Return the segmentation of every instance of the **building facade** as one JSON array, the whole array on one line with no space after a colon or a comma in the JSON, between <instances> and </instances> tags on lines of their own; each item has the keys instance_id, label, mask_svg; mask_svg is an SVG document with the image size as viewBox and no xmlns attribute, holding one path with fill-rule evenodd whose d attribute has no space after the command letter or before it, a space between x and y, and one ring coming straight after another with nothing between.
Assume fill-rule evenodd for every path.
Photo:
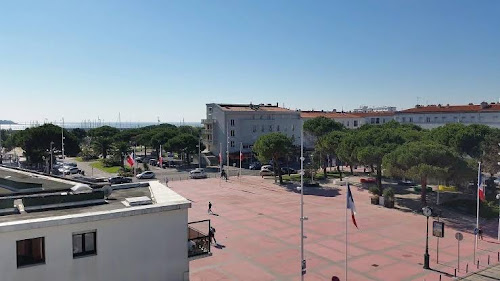
<instances>
[{"instance_id":1,"label":"building facade","mask_svg":"<svg viewBox=\"0 0 500 281\"><path fill-rule=\"evenodd\" d=\"M113 191L107 200L95 190L88 193L71 194L71 192L23 196L14 194L0 197L0 270L3 274L0 279L12 281L37 280L43 281L64 280L115 280L125 281L148 280L189 280L188 239L188 209L191 203L187 200L158 182L153 180L147 186Z\"/></svg>"},{"instance_id":2,"label":"building facade","mask_svg":"<svg viewBox=\"0 0 500 281\"><path fill-rule=\"evenodd\" d=\"M396 112L395 116L395 120L404 124L414 124L426 129L431 129L451 123L461 123L466 125L473 124L480 124L489 126L495 128L500 128L500 103L488 103L484 102L480 104L456 105L440 105L442 104L425 106L417 105L416 107Z\"/></svg>"},{"instance_id":3,"label":"building facade","mask_svg":"<svg viewBox=\"0 0 500 281\"><path fill-rule=\"evenodd\" d=\"M206 119L201 120L204 126L203 133L203 142L208 150L215 155L222 154L223 161L226 161L228 151L231 158L238 158L241 144L243 153L247 155L251 154L253 145L259 136L273 132L280 132L292 138L295 145L300 145L300 133L301 123L300 112L291 110L274 105L268 104L220 104L212 103L206 105Z\"/></svg>"}]
</instances>

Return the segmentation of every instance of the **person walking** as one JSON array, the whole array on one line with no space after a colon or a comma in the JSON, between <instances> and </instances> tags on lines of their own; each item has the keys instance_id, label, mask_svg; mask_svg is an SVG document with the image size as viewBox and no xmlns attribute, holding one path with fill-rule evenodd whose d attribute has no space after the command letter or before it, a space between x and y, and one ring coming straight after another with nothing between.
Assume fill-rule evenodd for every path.
<instances>
[{"instance_id":1,"label":"person walking","mask_svg":"<svg viewBox=\"0 0 500 281\"><path fill-rule=\"evenodd\" d=\"M478 238L481 240L483 240L483 231L480 227L478 230Z\"/></svg>"},{"instance_id":2,"label":"person walking","mask_svg":"<svg viewBox=\"0 0 500 281\"><path fill-rule=\"evenodd\" d=\"M221 172L221 178L224 178L227 183L228 178L226 173L225 170L222 169Z\"/></svg>"},{"instance_id":3,"label":"person walking","mask_svg":"<svg viewBox=\"0 0 500 281\"><path fill-rule=\"evenodd\" d=\"M212 209L211 211L212 205L212 204L209 200L208 209L208 214L213 214Z\"/></svg>"},{"instance_id":4,"label":"person walking","mask_svg":"<svg viewBox=\"0 0 500 281\"><path fill-rule=\"evenodd\" d=\"M209 234L209 238L211 242L213 240L216 245L217 243L215 237L215 232L216 232L215 228L211 227L210 226Z\"/></svg>"}]
</instances>

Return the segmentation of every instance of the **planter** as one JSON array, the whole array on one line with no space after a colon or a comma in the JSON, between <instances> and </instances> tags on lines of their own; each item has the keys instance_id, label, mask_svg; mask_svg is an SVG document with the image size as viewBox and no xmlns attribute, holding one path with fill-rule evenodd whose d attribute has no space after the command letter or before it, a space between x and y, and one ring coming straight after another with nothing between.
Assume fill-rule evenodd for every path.
<instances>
[{"instance_id":1,"label":"planter","mask_svg":"<svg viewBox=\"0 0 500 281\"><path fill-rule=\"evenodd\" d=\"M384 206L385 207L390 208L394 208L394 202L395 204L394 200L388 199L386 201L385 199Z\"/></svg>"},{"instance_id":2,"label":"planter","mask_svg":"<svg viewBox=\"0 0 500 281\"><path fill-rule=\"evenodd\" d=\"M386 198L382 197L379 197L379 205L384 206L384 202L385 200L384 199Z\"/></svg>"},{"instance_id":3,"label":"planter","mask_svg":"<svg viewBox=\"0 0 500 281\"><path fill-rule=\"evenodd\" d=\"M379 201L379 197L377 196L372 196L371 199L371 204L376 205L378 205Z\"/></svg>"}]
</instances>

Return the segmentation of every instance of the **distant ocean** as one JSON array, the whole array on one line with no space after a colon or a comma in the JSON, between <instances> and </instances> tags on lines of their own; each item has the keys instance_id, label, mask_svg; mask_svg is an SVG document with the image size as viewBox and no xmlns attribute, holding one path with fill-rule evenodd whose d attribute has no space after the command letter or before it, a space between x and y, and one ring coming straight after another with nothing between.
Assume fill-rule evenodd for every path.
<instances>
[{"instance_id":1,"label":"distant ocean","mask_svg":"<svg viewBox=\"0 0 500 281\"><path fill-rule=\"evenodd\" d=\"M80 128L84 129L88 129L95 128L103 126L109 126L121 129L139 128L148 126L162 124L166 123L150 122L113 122L85 121L80 122L64 122L64 128L69 129ZM45 123L41 123L36 122L34 123L28 123L6 124L1 124L0 127L2 129L9 130L23 130L27 128L40 126ZM177 126L185 126L202 127L201 123L195 122L166 122L170 124ZM47 122L58 126L62 126L62 122Z\"/></svg>"}]
</instances>

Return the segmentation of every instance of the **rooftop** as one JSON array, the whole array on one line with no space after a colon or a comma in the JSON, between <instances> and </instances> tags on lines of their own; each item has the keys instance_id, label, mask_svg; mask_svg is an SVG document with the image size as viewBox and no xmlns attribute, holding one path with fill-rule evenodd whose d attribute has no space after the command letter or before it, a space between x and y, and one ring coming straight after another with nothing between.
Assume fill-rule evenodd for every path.
<instances>
[{"instance_id":1,"label":"rooftop","mask_svg":"<svg viewBox=\"0 0 500 281\"><path fill-rule=\"evenodd\" d=\"M41 191L58 190L68 190L77 183L73 181L47 176L41 174L23 171L18 169L9 168L0 166L0 196L9 195L9 194L31 192L35 190Z\"/></svg>"},{"instance_id":2,"label":"rooftop","mask_svg":"<svg viewBox=\"0 0 500 281\"><path fill-rule=\"evenodd\" d=\"M354 114L342 112L326 111L301 111L301 114L300 112L302 118L314 118L318 117L335 118L359 118L359 116Z\"/></svg>"},{"instance_id":3,"label":"rooftop","mask_svg":"<svg viewBox=\"0 0 500 281\"><path fill-rule=\"evenodd\" d=\"M260 111L271 112L293 112L293 111L286 108L280 107L279 108L278 104L274 105L270 104L217 104L225 111L229 111L250 112Z\"/></svg>"},{"instance_id":4,"label":"rooftop","mask_svg":"<svg viewBox=\"0 0 500 281\"><path fill-rule=\"evenodd\" d=\"M488 103L484 102L480 104L473 104L471 103L467 105L450 105L448 104L444 105L440 104L436 105L426 105L428 106L421 105L417 105L413 108L408 109L397 112L400 113L440 113L477 112L496 112L500 111L500 103Z\"/></svg>"},{"instance_id":5,"label":"rooftop","mask_svg":"<svg viewBox=\"0 0 500 281\"><path fill-rule=\"evenodd\" d=\"M91 220L109 219L115 217L136 215L146 213L165 211L182 208L189 208L191 203L159 182L155 181L111 186L112 191L110 195L105 198L105 191L101 188L78 194L72 194L70 188L76 184L72 182L25 172L18 171L0 166L2 178L6 176L10 179L22 180L23 184L43 186L44 192L39 191L18 193L14 192L5 193L0 196L0 232L10 231L64 224L83 222ZM131 205L133 202L145 204L144 198L138 201L138 197L145 197L151 199L151 203L143 205Z\"/></svg>"}]
</instances>

